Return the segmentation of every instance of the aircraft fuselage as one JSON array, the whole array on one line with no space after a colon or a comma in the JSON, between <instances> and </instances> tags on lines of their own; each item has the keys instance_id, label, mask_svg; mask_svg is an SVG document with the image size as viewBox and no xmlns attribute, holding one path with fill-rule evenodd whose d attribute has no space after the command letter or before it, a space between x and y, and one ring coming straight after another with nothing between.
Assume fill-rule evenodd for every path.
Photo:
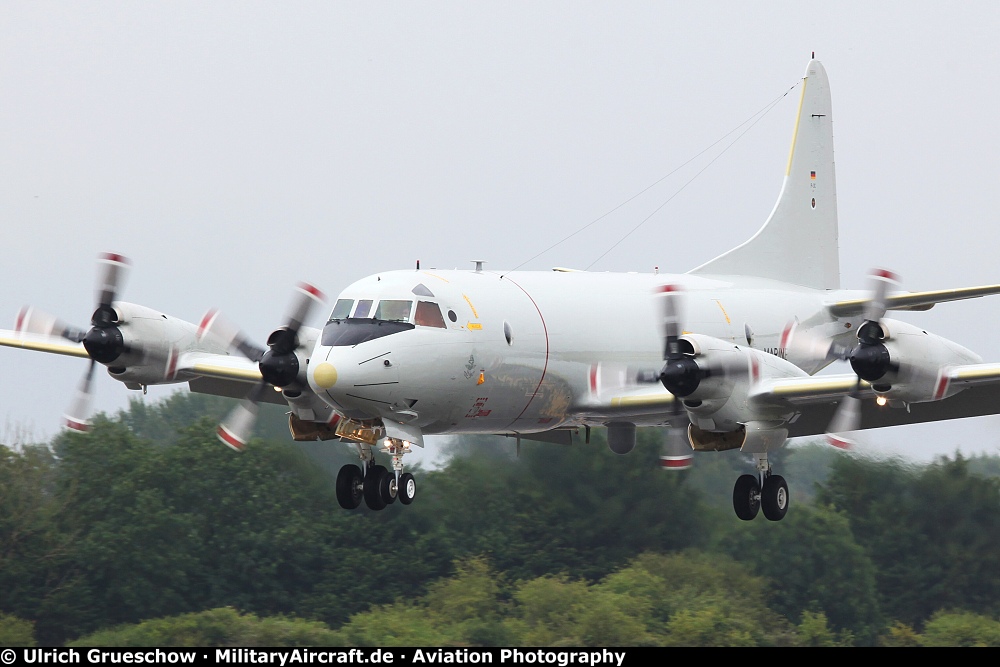
<instances>
[{"instance_id":1,"label":"aircraft fuselage","mask_svg":"<svg viewBox=\"0 0 1000 667\"><path fill-rule=\"evenodd\" d=\"M472 432L538 432L563 427L605 423L616 416L610 407L587 408L594 397L633 381L624 375L643 369L658 371L663 363L663 338L655 291L665 284L677 285L684 291L684 330L783 357L780 342L783 329L795 317L803 327L821 327L826 335L851 334L859 319L831 319L824 307L831 293L762 279L730 279L687 275L550 272L431 271L388 271L360 280L343 291L310 359L309 382L318 395L342 413L354 419L385 418L408 422L426 434ZM649 423L663 423L660 409ZM385 321L386 317L402 318L403 324Z\"/></svg>"}]
</instances>

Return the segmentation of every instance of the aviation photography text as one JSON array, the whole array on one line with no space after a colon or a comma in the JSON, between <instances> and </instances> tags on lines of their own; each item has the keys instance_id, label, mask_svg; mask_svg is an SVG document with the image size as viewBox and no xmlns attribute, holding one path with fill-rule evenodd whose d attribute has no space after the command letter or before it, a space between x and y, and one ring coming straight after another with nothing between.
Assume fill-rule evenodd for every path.
<instances>
[{"instance_id":1,"label":"aviation photography text","mask_svg":"<svg viewBox=\"0 0 1000 667\"><path fill-rule=\"evenodd\" d=\"M135 664L173 665L196 664L238 665L257 664L284 667L288 665L414 665L459 664L550 665L556 667L568 667L574 665L623 667L627 654L626 650L477 649L456 648L360 649L257 649L241 648L193 649L114 649L96 648L82 649L29 648L20 650L6 649L0 652L0 661L3 665L78 664L102 665Z\"/></svg>"}]
</instances>

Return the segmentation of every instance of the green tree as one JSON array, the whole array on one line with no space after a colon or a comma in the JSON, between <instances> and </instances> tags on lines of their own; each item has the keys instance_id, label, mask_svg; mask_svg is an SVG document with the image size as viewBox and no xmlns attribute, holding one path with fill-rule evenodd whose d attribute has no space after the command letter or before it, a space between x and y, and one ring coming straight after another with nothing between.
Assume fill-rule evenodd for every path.
<instances>
[{"instance_id":1,"label":"green tree","mask_svg":"<svg viewBox=\"0 0 1000 667\"><path fill-rule=\"evenodd\" d=\"M1000 614L1000 574L993 565L1000 548L1000 479L970 474L968 461L960 457L953 460L943 458L928 466L905 466L897 461L872 462L851 458L840 459L820 498L849 516L852 533L874 562L880 602L884 615L912 625L920 625L939 609L958 608L990 615Z\"/></svg>"},{"instance_id":2,"label":"green tree","mask_svg":"<svg viewBox=\"0 0 1000 667\"><path fill-rule=\"evenodd\" d=\"M70 633L79 628L79 618L88 616L89 593L85 581L75 566L72 554L77 545L79 529L75 526L61 526L59 516L76 500L73 494L60 495L56 493L59 466L50 449L43 446L26 446L15 450L0 446L0 611L24 618L37 620L35 634L43 644L52 643L66 627Z\"/></svg>"},{"instance_id":3,"label":"green tree","mask_svg":"<svg viewBox=\"0 0 1000 667\"><path fill-rule=\"evenodd\" d=\"M814 619L821 615L836 633L848 632L863 644L873 644L882 623L876 586L876 569L870 558L855 540L846 516L827 507L811 505L797 505L780 523L762 522L739 522L721 541L720 547L771 581L771 604L776 611L795 623L803 622L807 613Z\"/></svg>"},{"instance_id":4,"label":"green tree","mask_svg":"<svg viewBox=\"0 0 1000 667\"><path fill-rule=\"evenodd\" d=\"M34 635L34 628L31 622L10 615L0 614L0 647L34 647L36 643Z\"/></svg>"},{"instance_id":5,"label":"green tree","mask_svg":"<svg viewBox=\"0 0 1000 667\"><path fill-rule=\"evenodd\" d=\"M321 623L302 619L282 617L260 618L252 614L242 614L231 608L222 608L152 620L100 631L68 643L69 647L257 647L309 647L337 645L337 634Z\"/></svg>"},{"instance_id":6,"label":"green tree","mask_svg":"<svg viewBox=\"0 0 1000 667\"><path fill-rule=\"evenodd\" d=\"M554 576L548 575L520 583L514 595L516 603L512 618L507 621L511 634L517 637L521 646L624 646L650 644L651 640L646 630L644 617L648 614L648 602L644 599L589 585L582 580L571 581L565 575Z\"/></svg>"},{"instance_id":7,"label":"green tree","mask_svg":"<svg viewBox=\"0 0 1000 667\"><path fill-rule=\"evenodd\" d=\"M522 442L520 458L512 459L489 451L509 444L503 442L478 440L482 454L464 454L461 450L440 469L426 475L421 500L410 508L428 530L440 534L440 541L457 557L484 553L497 568L516 580L530 580L546 574L569 572L594 582L645 550L668 551L705 543L708 535L707 510L699 501L699 494L686 486L686 474L664 474L659 465L661 433L642 430L635 450L624 457L610 452L602 433L595 431L590 445L582 442L569 446Z\"/></svg>"},{"instance_id":8,"label":"green tree","mask_svg":"<svg viewBox=\"0 0 1000 667\"><path fill-rule=\"evenodd\" d=\"M926 624L921 639L921 645L935 647L1000 647L1000 621L990 617L963 611L939 611L934 614Z\"/></svg>"},{"instance_id":9,"label":"green tree","mask_svg":"<svg viewBox=\"0 0 1000 667\"><path fill-rule=\"evenodd\" d=\"M600 583L600 588L645 599L651 611L647 616L647 630L657 643L678 646L758 646L791 645L794 639L792 626L767 605L769 583L767 579L755 575L745 566L723 555L696 551L668 554L645 553L636 558L630 565L607 577Z\"/></svg>"}]
</instances>

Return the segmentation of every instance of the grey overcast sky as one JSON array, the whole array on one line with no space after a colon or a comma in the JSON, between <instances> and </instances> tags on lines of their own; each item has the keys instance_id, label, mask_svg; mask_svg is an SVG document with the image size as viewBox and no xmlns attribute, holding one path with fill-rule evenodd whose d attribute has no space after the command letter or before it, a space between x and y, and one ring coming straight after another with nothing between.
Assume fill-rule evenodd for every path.
<instances>
[{"instance_id":1,"label":"grey overcast sky","mask_svg":"<svg viewBox=\"0 0 1000 667\"><path fill-rule=\"evenodd\" d=\"M364 274L411 266L463 267L484 258L495 268L516 267L684 163L791 88L801 78L813 50L827 68L832 86L844 287L864 287L867 270L882 265L899 272L909 290L999 283L997 210L1000 88L1000 3L992 2L489 2L9 2L0 3L0 211L4 255L0 268L0 326L10 327L19 308L29 303L83 326L93 310L96 255L104 250L126 254L134 264L122 297L192 321L217 305L261 342L279 322L296 281L311 280L332 296ZM767 216L782 183L798 92L788 96L639 229L593 265L599 271L686 271L750 237ZM86 365L85 361L0 348L0 423L44 437L55 433ZM718 149L587 230L523 267L589 266L707 165ZM1000 450L1000 416L865 433L866 447L916 456ZM1000 361L999 296L904 316ZM102 373L96 408L115 412L134 394ZM170 391L153 388L147 401Z\"/></svg>"}]
</instances>

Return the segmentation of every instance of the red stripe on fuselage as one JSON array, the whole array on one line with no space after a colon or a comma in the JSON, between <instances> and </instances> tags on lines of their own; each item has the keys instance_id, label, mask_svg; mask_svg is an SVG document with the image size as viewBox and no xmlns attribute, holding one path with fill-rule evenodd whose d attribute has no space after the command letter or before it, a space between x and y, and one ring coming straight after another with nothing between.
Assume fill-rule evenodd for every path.
<instances>
[{"instance_id":1,"label":"red stripe on fuselage","mask_svg":"<svg viewBox=\"0 0 1000 667\"><path fill-rule=\"evenodd\" d=\"M545 338L545 359L540 379L524 408L519 414L508 426L513 425L522 417L538 394L546 375L550 352L550 346L548 330L545 320L536 302L526 290L518 283L506 277L504 277L517 287L527 296L538 313L542 325Z\"/></svg>"}]
</instances>

